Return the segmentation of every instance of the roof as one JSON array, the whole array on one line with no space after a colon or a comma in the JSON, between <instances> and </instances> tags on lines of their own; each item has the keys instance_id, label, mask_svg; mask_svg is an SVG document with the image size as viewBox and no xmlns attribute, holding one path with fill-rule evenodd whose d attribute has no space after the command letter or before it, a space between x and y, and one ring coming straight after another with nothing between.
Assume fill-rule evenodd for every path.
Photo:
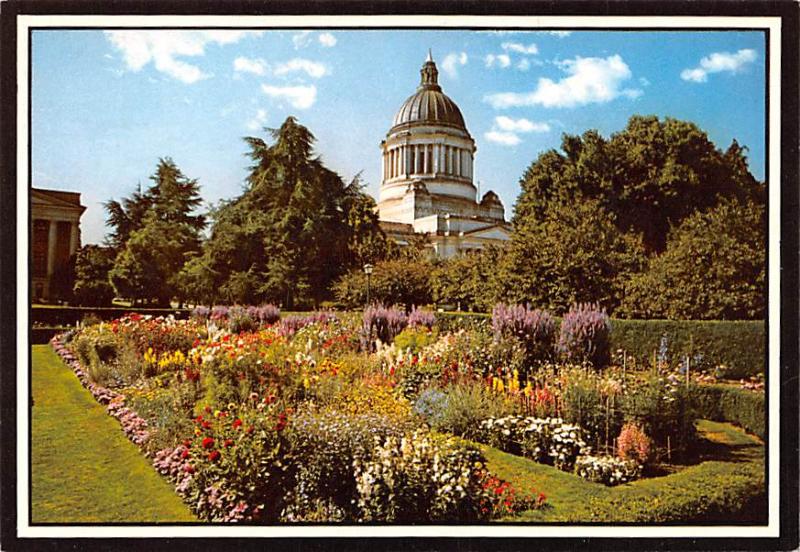
<instances>
[{"instance_id":1,"label":"roof","mask_svg":"<svg viewBox=\"0 0 800 552\"><path fill-rule=\"evenodd\" d=\"M463 116L455 102L442 92L441 88L438 84L438 71L430 56L421 69L421 82L416 92L405 100L394 117L393 128L401 125L424 124L439 124L456 127L467 131Z\"/></svg>"},{"instance_id":2,"label":"roof","mask_svg":"<svg viewBox=\"0 0 800 552\"><path fill-rule=\"evenodd\" d=\"M36 188L31 188L31 192L40 194L45 196L60 203L68 203L81 208L80 197L80 193Z\"/></svg>"}]
</instances>

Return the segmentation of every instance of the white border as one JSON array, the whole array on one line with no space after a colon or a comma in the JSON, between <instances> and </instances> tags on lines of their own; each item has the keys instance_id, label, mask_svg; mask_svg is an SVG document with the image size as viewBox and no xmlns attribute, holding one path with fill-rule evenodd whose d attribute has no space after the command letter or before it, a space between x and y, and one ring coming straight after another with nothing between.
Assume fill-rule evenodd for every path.
<instances>
[{"instance_id":1,"label":"white border","mask_svg":"<svg viewBox=\"0 0 800 552\"><path fill-rule=\"evenodd\" d=\"M385 537L648 537L652 538L681 537L779 537L779 420L780 378L779 363L780 333L780 149L781 20L777 17L686 17L438 16L140 16L52 15L40 16L20 15L17 20L18 99L17 110L17 271L18 277L17 310L17 508L19 537L362 537L370 536ZM350 527L334 526L270 527L138 526L134 527L94 526L30 527L28 516L28 359L30 351L28 344L28 149L28 27L193 27L290 27L300 28L401 27L479 28L538 27L578 29L582 27L627 28L659 27L690 30L694 28L754 28L770 30L768 74L770 141L767 145L769 173L769 249L768 253L769 287L769 445L768 455L769 521L767 526L755 527L725 526L662 526L658 527L533 525L527 526L424 526Z\"/></svg>"}]
</instances>

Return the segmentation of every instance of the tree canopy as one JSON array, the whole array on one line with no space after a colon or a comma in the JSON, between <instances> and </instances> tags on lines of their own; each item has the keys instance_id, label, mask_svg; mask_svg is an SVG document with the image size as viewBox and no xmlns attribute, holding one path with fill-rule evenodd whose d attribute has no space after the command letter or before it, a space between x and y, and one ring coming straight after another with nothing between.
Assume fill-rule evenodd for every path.
<instances>
[{"instance_id":1,"label":"tree canopy","mask_svg":"<svg viewBox=\"0 0 800 552\"><path fill-rule=\"evenodd\" d=\"M267 300L293 307L298 302L316 304L330 295L330 284L351 267L382 254L386 241L373 210L375 201L364 193L358 176L348 185L336 173L326 168L313 151L314 135L290 116L279 128L269 130L273 143L269 144L259 137L245 137L252 163L244 192L238 197L221 205L212 213L213 223L210 237L204 245L202 257L187 266L182 276L198 299L207 301L252 302Z\"/></svg>"}]
</instances>

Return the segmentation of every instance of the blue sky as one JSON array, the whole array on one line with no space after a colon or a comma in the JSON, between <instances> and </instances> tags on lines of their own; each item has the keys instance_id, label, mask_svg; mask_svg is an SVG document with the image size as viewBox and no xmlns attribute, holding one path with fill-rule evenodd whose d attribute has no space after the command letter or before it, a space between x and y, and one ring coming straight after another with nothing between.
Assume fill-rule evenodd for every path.
<instances>
[{"instance_id":1,"label":"blue sky","mask_svg":"<svg viewBox=\"0 0 800 552\"><path fill-rule=\"evenodd\" d=\"M348 180L361 170L370 192L377 197L381 166L379 147L399 106L416 88L422 63L431 47L444 92L458 103L478 147L474 171L482 193L493 188L502 198L509 218L519 191L518 178L541 151L559 147L562 133L581 133L593 127L606 136L623 128L631 114L654 115L695 121L724 150L734 138L749 148L750 167L756 178L764 179L765 157L764 128L765 40L763 32L721 32L575 31L570 33L443 31L161 31L44 30L32 32L32 185L80 192L87 210L82 219L82 243L99 243L105 235L103 201L128 195L140 182L146 187L160 157L172 157L187 176L198 179L203 197L209 204L241 194L248 163L243 135L264 136L261 127L278 127L288 115L294 115L317 136L316 150L327 165Z\"/></svg>"}]
</instances>

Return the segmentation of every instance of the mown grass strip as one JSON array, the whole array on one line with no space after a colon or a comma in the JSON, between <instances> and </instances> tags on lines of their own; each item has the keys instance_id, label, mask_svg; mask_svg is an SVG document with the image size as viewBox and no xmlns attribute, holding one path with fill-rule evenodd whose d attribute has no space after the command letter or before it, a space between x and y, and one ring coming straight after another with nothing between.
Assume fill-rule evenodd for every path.
<instances>
[{"instance_id":1,"label":"mown grass strip","mask_svg":"<svg viewBox=\"0 0 800 552\"><path fill-rule=\"evenodd\" d=\"M32 349L32 387L33 393L31 454L32 512L31 522L35 523L114 522L166 522L197 521L169 484L157 474L148 461L133 444L126 439L117 422L107 414L48 345L34 345Z\"/></svg>"}]
</instances>

